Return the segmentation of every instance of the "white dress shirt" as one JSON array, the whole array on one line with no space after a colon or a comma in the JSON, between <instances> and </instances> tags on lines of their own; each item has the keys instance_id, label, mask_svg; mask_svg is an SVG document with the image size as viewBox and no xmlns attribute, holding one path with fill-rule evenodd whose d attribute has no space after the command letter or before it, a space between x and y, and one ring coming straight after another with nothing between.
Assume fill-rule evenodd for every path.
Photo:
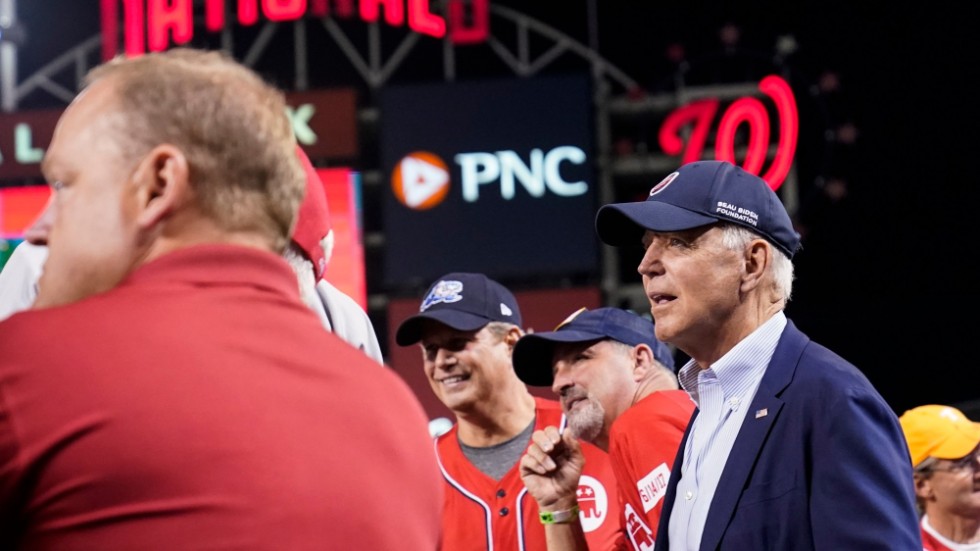
<instances>
[{"instance_id":1,"label":"white dress shirt","mask_svg":"<svg viewBox=\"0 0 980 551\"><path fill-rule=\"evenodd\" d=\"M688 392L700 410L692 426L684 451L684 456L674 504L669 516L668 535L672 550L698 551L711 503L730 452L756 392L787 322L785 315L780 311L741 341L712 365L704 368L691 359L680 371L678 377L681 387Z\"/></svg>"}]
</instances>

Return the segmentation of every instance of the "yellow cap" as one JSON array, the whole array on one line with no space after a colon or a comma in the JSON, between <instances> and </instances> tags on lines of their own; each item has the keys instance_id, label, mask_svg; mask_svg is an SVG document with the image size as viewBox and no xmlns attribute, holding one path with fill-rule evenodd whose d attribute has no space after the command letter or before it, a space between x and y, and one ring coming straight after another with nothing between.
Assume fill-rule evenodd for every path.
<instances>
[{"instance_id":1,"label":"yellow cap","mask_svg":"<svg viewBox=\"0 0 980 551\"><path fill-rule=\"evenodd\" d=\"M906 411L899 420L909 447L912 464L916 466L929 457L935 457L939 459L958 459L967 455L980 444L980 424L970 420L960 411L954 407L939 405L924 405Z\"/></svg>"}]
</instances>

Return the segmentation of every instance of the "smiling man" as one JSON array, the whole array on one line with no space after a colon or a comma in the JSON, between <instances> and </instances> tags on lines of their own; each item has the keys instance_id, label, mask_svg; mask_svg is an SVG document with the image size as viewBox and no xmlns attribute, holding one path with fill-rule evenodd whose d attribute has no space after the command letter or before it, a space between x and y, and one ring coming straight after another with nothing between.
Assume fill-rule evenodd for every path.
<instances>
[{"instance_id":1,"label":"smiling man","mask_svg":"<svg viewBox=\"0 0 980 551\"><path fill-rule=\"evenodd\" d=\"M434 394L456 415L454 427L436 439L436 449L445 482L442 549L457 551L545 551L546 547L546 526L579 521L591 549L609 549L617 536L617 521L609 519L617 489L606 453L594 446L582 443L586 464L582 478L573 480L578 502L537 504L528 494L519 474L518 462L530 442L532 431L565 424L559 403L532 396L514 372L512 357L514 346L523 334L521 313L517 301L509 289L480 273L447 273L431 285L422 302L419 313L401 322L395 340L401 347L420 343L423 368Z\"/></svg>"}]
</instances>

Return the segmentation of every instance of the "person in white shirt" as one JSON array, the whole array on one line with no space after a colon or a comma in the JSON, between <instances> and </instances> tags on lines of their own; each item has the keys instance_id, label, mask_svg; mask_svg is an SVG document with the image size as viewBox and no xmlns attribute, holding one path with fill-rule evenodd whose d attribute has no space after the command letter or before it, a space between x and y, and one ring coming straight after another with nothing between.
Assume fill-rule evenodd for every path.
<instances>
[{"instance_id":1,"label":"person in white shirt","mask_svg":"<svg viewBox=\"0 0 980 551\"><path fill-rule=\"evenodd\" d=\"M383 365L381 348L372 323L363 308L353 299L325 279L326 269L332 254L334 242L334 233L330 223L328 205L322 182L309 159L301 149L297 147L297 153L303 163L307 178L307 192L301 205L291 241L284 255L297 274L302 299L318 316L325 327Z\"/></svg>"}]
</instances>

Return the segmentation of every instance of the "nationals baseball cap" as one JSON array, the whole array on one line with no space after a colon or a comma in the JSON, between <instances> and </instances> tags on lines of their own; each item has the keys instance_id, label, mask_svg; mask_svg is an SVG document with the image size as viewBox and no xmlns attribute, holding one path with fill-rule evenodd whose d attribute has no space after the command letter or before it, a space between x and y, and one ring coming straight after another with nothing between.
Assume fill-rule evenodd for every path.
<instances>
[{"instance_id":1,"label":"nationals baseball cap","mask_svg":"<svg viewBox=\"0 0 980 551\"><path fill-rule=\"evenodd\" d=\"M533 333L525 335L518 340L513 353L513 364L517 375L526 384L534 386L552 386L553 380L552 360L556 346L567 343L578 343L611 339L632 346L644 343L651 348L657 361L673 371L674 365L673 357L669 348L655 338L653 322L629 311L617 308L604 307L593 310L581 309L570 316L551 332Z\"/></svg>"},{"instance_id":2,"label":"nationals baseball cap","mask_svg":"<svg viewBox=\"0 0 980 551\"><path fill-rule=\"evenodd\" d=\"M800 243L800 236L795 230L784 206L776 194L763 179L727 161L697 161L682 166L651 189L645 201L604 205L597 213L596 230L601 240L610 245L617 246L639 244L645 230L664 232L686 230L722 221L741 225L760 235L792 258Z\"/></svg>"},{"instance_id":3,"label":"nationals baseball cap","mask_svg":"<svg viewBox=\"0 0 980 551\"><path fill-rule=\"evenodd\" d=\"M408 318L401 323L396 332L396 342L402 346L413 345L422 339L421 329L425 320L433 320L460 331L474 331L493 321L505 322L521 326L521 315L516 299L510 291L500 284L482 274L476 273L455 272L447 274L438 279L429 289L420 305L420 313Z\"/></svg>"},{"instance_id":4,"label":"nationals baseball cap","mask_svg":"<svg viewBox=\"0 0 980 551\"><path fill-rule=\"evenodd\" d=\"M916 466L929 457L941 459L959 459L967 455L980 444L980 424L970 420L959 410L953 407L940 405L924 405L906 411L899 419L903 431L909 447L912 464Z\"/></svg>"}]
</instances>

